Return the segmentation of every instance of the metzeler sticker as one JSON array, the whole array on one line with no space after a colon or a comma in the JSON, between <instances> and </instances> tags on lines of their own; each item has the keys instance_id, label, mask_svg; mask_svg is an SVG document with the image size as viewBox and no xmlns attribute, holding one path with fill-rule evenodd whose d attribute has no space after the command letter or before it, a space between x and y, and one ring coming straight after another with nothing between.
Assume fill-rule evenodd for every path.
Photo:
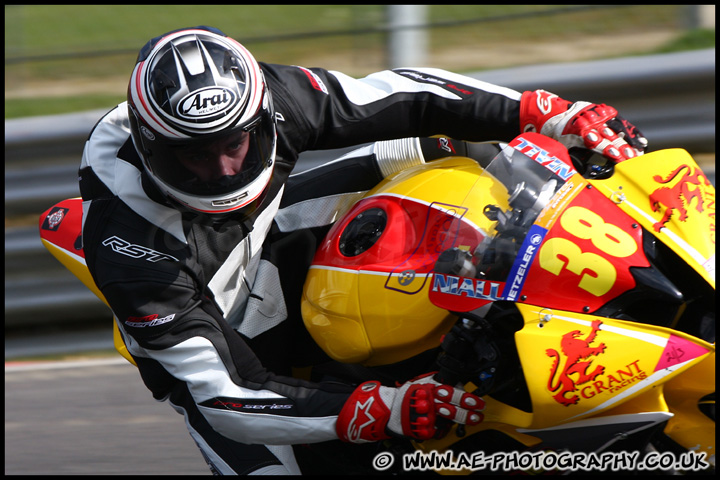
<instances>
[{"instance_id":1,"label":"metzeler sticker","mask_svg":"<svg viewBox=\"0 0 720 480\"><path fill-rule=\"evenodd\" d=\"M547 232L547 230L534 224L530 229L523 243L512 267L502 296L508 300L515 300L518 296L522 289L530 267Z\"/></svg>"}]
</instances>

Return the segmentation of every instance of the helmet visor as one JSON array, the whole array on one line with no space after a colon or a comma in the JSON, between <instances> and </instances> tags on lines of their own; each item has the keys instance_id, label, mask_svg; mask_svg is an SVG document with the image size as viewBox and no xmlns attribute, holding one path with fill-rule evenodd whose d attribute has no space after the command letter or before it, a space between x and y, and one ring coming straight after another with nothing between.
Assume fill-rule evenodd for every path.
<instances>
[{"instance_id":1,"label":"helmet visor","mask_svg":"<svg viewBox=\"0 0 720 480\"><path fill-rule=\"evenodd\" d=\"M188 141L177 141L155 142L147 159L152 172L159 180L175 189L187 194L202 197L213 197L238 192L258 178L266 168L272 165L275 139L275 127L269 113L265 113L250 124L218 134Z\"/></svg>"}]
</instances>

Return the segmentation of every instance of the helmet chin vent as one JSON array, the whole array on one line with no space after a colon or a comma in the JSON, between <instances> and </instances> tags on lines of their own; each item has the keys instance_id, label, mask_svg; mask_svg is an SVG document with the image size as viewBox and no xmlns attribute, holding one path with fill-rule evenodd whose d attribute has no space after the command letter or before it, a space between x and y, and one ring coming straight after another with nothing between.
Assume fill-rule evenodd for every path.
<instances>
[{"instance_id":1,"label":"helmet chin vent","mask_svg":"<svg viewBox=\"0 0 720 480\"><path fill-rule=\"evenodd\" d=\"M211 201L212 206L220 207L231 206L239 202L246 197L247 197L247 193L244 193L236 197L230 199Z\"/></svg>"}]
</instances>

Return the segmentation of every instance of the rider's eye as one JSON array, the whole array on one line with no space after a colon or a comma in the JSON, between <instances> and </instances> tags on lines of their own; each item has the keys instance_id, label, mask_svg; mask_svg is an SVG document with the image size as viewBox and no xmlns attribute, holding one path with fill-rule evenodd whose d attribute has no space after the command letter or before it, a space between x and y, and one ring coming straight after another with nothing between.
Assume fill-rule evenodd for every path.
<instances>
[{"instance_id":1,"label":"rider's eye","mask_svg":"<svg viewBox=\"0 0 720 480\"><path fill-rule=\"evenodd\" d=\"M231 141L228 147L233 150L236 150L240 148L246 141L250 133L246 132L242 132L242 133Z\"/></svg>"}]
</instances>

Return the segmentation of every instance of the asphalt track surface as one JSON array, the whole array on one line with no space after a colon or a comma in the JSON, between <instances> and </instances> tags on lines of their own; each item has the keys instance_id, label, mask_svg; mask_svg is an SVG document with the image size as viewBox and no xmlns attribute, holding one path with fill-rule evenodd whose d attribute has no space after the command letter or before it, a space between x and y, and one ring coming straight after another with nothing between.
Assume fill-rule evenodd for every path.
<instances>
[{"instance_id":1,"label":"asphalt track surface","mask_svg":"<svg viewBox=\"0 0 720 480\"><path fill-rule=\"evenodd\" d=\"M136 368L117 355L96 360L55 362L17 362L5 360L5 475L211 475L200 452L188 433L183 418L167 404L155 401L142 383Z\"/></svg>"}]
</instances>

